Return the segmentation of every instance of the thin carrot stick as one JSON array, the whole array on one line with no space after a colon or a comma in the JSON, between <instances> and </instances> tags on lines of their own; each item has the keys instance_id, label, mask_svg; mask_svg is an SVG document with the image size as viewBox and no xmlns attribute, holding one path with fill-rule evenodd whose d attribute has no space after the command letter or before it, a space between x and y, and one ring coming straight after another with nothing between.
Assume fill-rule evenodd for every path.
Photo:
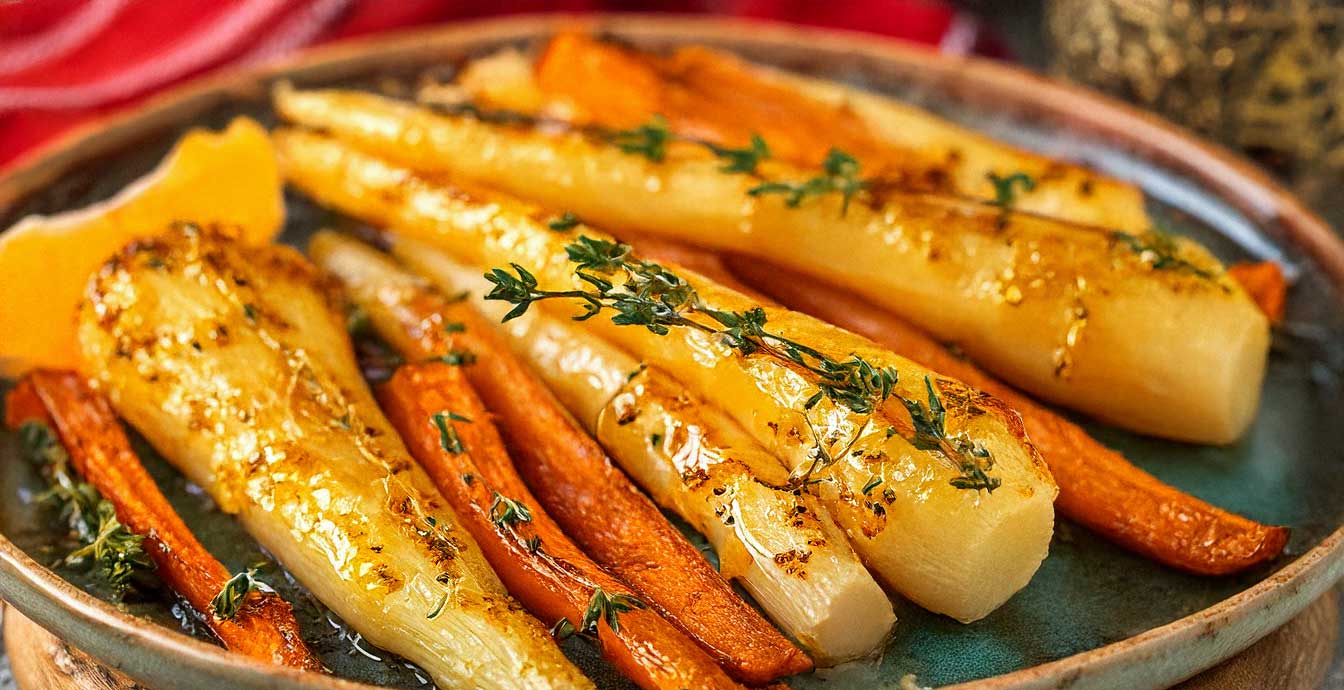
<instances>
[{"instance_id":1,"label":"thin carrot stick","mask_svg":"<svg viewBox=\"0 0 1344 690\"><path fill-rule=\"evenodd\" d=\"M186 599L203 617L226 648L254 658L317 672L324 668L303 641L290 606L275 593L251 592L237 615L225 621L211 614L211 601L230 578L229 571L206 551L178 516L139 461L108 402L73 372L38 370L31 373L8 396L6 422L12 429L32 420L53 427L69 455L75 470L115 506L117 517L128 530L144 537L143 545L163 582Z\"/></svg>"},{"instance_id":2,"label":"thin carrot stick","mask_svg":"<svg viewBox=\"0 0 1344 690\"><path fill-rule=\"evenodd\" d=\"M1277 263L1270 261L1262 262L1246 262L1234 264L1228 268L1227 272L1235 281L1241 285L1273 324L1280 324L1284 317L1288 285L1282 270Z\"/></svg>"},{"instance_id":3,"label":"thin carrot stick","mask_svg":"<svg viewBox=\"0 0 1344 690\"><path fill-rule=\"evenodd\" d=\"M377 293L397 323L390 326L371 314L380 331L408 362L440 357L462 363L463 373L494 416L522 475L541 505L588 555L627 584L675 626L706 650L732 677L749 684L761 684L810 669L812 660L741 599L693 546L607 457L601 446L579 427L544 385L511 351L491 324L467 303L450 303L437 294L423 289L412 296L392 290Z\"/></svg>"},{"instance_id":4,"label":"thin carrot stick","mask_svg":"<svg viewBox=\"0 0 1344 690\"><path fill-rule=\"evenodd\" d=\"M632 589L607 573L583 553L540 506L518 476L487 410L468 384L460 368L439 362L403 365L379 391L380 401L398 432L457 513L511 593L543 620L567 621L570 630L597 635L604 656L641 687L650 690L675 690L679 688L740 688L704 652L655 612L645 608ZM585 616L590 620L606 601L618 603L623 610L606 609L616 622L600 615L585 632Z\"/></svg>"},{"instance_id":5,"label":"thin carrot stick","mask_svg":"<svg viewBox=\"0 0 1344 690\"><path fill-rule=\"evenodd\" d=\"M776 267L731 258L726 261L733 274L791 307L865 336L903 356L1003 400L1022 417L1027 433L1046 461L1060 490L1055 506L1063 514L1132 551L1175 568L1200 575L1228 575L1276 558L1285 546L1289 532L1287 528L1262 524L1217 508L1158 480L1047 408L957 356L910 324L852 295ZM657 246L640 244L641 251L657 253ZM700 264L701 271L713 270L711 264Z\"/></svg>"}]
</instances>

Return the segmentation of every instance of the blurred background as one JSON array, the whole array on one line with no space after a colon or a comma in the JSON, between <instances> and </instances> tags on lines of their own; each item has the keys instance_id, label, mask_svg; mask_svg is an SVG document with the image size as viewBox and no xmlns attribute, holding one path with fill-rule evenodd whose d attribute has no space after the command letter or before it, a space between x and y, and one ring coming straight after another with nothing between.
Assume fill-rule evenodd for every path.
<instances>
[{"instance_id":1,"label":"blurred background","mask_svg":"<svg viewBox=\"0 0 1344 690\"><path fill-rule=\"evenodd\" d=\"M1338 228L1344 225L1344 195L1335 191L1344 180L1344 2L1337 0L823 0L0 0L0 172L68 129L132 105L172 85L212 70L269 60L311 45L423 24L522 12L650 11L754 17L873 33L917 42L951 54L975 54L1018 63L1035 70L1080 83L1151 110L1249 156L1285 182ZM1322 687L1344 690L1344 640L1337 617L1332 625L1339 654ZM9 686L0 664L0 689Z\"/></svg>"}]
</instances>

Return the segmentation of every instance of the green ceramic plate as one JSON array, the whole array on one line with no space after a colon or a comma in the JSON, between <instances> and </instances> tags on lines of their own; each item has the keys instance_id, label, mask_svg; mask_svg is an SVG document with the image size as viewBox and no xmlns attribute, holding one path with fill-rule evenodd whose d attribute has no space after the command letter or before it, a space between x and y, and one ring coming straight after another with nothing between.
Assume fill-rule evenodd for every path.
<instances>
[{"instance_id":1,"label":"green ceramic plate","mask_svg":"<svg viewBox=\"0 0 1344 690\"><path fill-rule=\"evenodd\" d=\"M761 62L848 82L919 102L973 127L1054 155L1080 159L1146 187L1154 216L1208 244L1224 259L1275 258L1285 262L1295 280L1285 326L1276 335L1261 412L1249 435L1231 448L1205 448L1152 440L1089 424L1095 434L1157 476L1202 498L1260 521L1289 525L1294 532L1285 557L1259 570L1226 579L1183 575L1126 553L1067 521L1060 521L1048 558L1030 585L987 619L967 626L898 602L900 625L880 659L789 680L795 688L893 688L907 672L929 685L968 683L976 688L1095 687L1164 687L1232 655L1286 620L1332 585L1344 570L1344 450L1344 404L1340 379L1344 366L1344 245L1284 192L1244 163L1155 119L1087 94L996 64L952 59L878 39L752 23L664 18L603 17L582 20L601 30L650 48L692 42L724 47ZM266 86L275 80L394 89L427 70L442 70L503 45L530 45L575 19L533 17L460 25L327 49L282 65L229 75L180 89L126 116L77 133L0 179L0 228L29 213L62 211L105 198L153 166L188 126L219 126L238 113L273 122L265 101ZM37 478L17 456L13 437L0 437L0 593L27 615L107 662L154 687L327 688L345 685L341 681L276 669L229 655L206 642L208 633L172 601L153 599L112 608L79 573L45 569L58 547L53 516L32 504ZM307 637L336 675L357 681L407 688L425 683L418 670L366 645L293 582L278 582L298 608ZM144 447L146 462L190 526L227 565L238 568L264 555L231 518L213 509L208 499ZM340 219L295 195L283 240L300 244L316 227ZM580 641L567 649L606 687L627 687Z\"/></svg>"}]
</instances>

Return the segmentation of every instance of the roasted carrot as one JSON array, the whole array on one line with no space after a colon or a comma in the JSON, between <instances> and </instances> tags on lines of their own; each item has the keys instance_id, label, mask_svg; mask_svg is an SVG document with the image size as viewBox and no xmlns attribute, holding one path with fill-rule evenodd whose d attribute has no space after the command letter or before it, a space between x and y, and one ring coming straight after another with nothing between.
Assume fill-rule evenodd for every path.
<instances>
[{"instance_id":1,"label":"roasted carrot","mask_svg":"<svg viewBox=\"0 0 1344 690\"><path fill-rule=\"evenodd\" d=\"M1055 504L1060 513L1130 550L1177 569L1200 575L1229 575L1279 556L1288 539L1288 528L1261 524L1221 509L1166 484L1130 463L1123 455L1102 445L1083 430L1011 386L1001 383L906 322L842 290L831 288L783 269L729 257L725 263L734 275L789 307L807 313L867 337L901 355L998 398L1020 414L1028 434L1050 468L1060 491ZM696 265L710 277L737 282L730 276L714 276L714 263L702 260ZM639 243L640 250L658 259L659 245ZM680 248L682 258L692 250Z\"/></svg>"},{"instance_id":2,"label":"roasted carrot","mask_svg":"<svg viewBox=\"0 0 1344 690\"><path fill-rule=\"evenodd\" d=\"M144 536L143 547L155 565L158 576L201 614L225 648L257 659L313 671L324 669L303 641L290 605L273 592L250 592L237 615L225 621L211 614L211 602L232 576L194 537L141 464L109 403L78 375L67 371L35 370L8 394L6 423L12 428L33 420L52 427L69 454L74 469L114 506L118 518L130 532Z\"/></svg>"},{"instance_id":3,"label":"roasted carrot","mask_svg":"<svg viewBox=\"0 0 1344 690\"><path fill-rule=\"evenodd\" d=\"M1284 316L1288 286L1282 270L1277 263L1270 261L1246 262L1234 264L1227 269L1229 274L1251 297L1273 324L1281 323Z\"/></svg>"},{"instance_id":4,"label":"roasted carrot","mask_svg":"<svg viewBox=\"0 0 1344 690\"><path fill-rule=\"evenodd\" d=\"M604 571L575 545L547 513L518 476L489 414L458 367L439 362L403 365L379 391L379 398L392 423L468 529L509 590L535 614L547 621L568 621L568 629L597 635L604 656L642 688L664 690L683 688L740 688L697 646L652 609L646 609L633 590ZM594 624L585 630L585 616Z\"/></svg>"},{"instance_id":5,"label":"roasted carrot","mask_svg":"<svg viewBox=\"0 0 1344 690\"><path fill-rule=\"evenodd\" d=\"M397 324L373 323L408 362L437 358L463 363L463 372L496 419L520 472L542 507L599 564L627 583L644 600L709 653L734 678L753 685L811 669L811 660L738 596L695 547L686 539L610 460L600 446L580 428L540 380L511 351L491 324L467 303L451 302L427 290L408 295L389 290L378 293L398 320Z\"/></svg>"}]
</instances>

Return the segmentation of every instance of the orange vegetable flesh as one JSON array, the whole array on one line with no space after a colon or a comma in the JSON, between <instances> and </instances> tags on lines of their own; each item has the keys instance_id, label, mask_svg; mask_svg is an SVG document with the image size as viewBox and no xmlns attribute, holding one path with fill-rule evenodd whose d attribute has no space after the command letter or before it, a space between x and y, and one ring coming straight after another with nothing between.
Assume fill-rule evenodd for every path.
<instances>
[{"instance_id":1,"label":"orange vegetable flesh","mask_svg":"<svg viewBox=\"0 0 1344 690\"><path fill-rule=\"evenodd\" d=\"M525 480L540 504L586 553L629 586L705 651L734 678L754 686L811 669L812 661L731 589L703 556L607 456L601 447L579 427L540 380L515 356L490 323L467 303L449 303L437 294L425 292L399 312L408 320L401 324L407 337L390 339L408 361L419 361L462 350L475 355L475 362L463 367L463 373L494 416ZM463 326L449 333L442 326L451 322Z\"/></svg>"},{"instance_id":2,"label":"orange vegetable flesh","mask_svg":"<svg viewBox=\"0 0 1344 690\"><path fill-rule=\"evenodd\" d=\"M1286 303L1287 283L1282 270L1276 263L1270 261L1237 263L1229 267L1227 272L1250 296L1272 324L1280 324L1284 317Z\"/></svg>"},{"instance_id":3,"label":"orange vegetable flesh","mask_svg":"<svg viewBox=\"0 0 1344 690\"><path fill-rule=\"evenodd\" d=\"M1021 415L1027 434L1045 459L1060 490L1055 504L1060 513L1130 550L1174 568L1201 575L1229 575L1279 556L1288 538L1287 528L1264 525L1218 508L1166 484L1130 463L1119 453L1102 445L1082 429L1015 389L995 379L906 322L846 292L758 261L719 257L711 252L639 237L634 240L643 255L684 265L724 284L759 289L790 308L807 313L867 337L905 357L998 398Z\"/></svg>"},{"instance_id":4,"label":"orange vegetable flesh","mask_svg":"<svg viewBox=\"0 0 1344 690\"><path fill-rule=\"evenodd\" d=\"M757 79L736 62L706 50L689 46L667 57L641 53L582 34L564 33L551 40L536 64L536 83L546 95L563 99L576 122L616 128L632 128L645 123L655 114L665 117L672 132L728 146L745 146L756 133L769 143L772 157L807 167L818 166L834 146L864 162L864 169L907 190L956 193L946 162L878 140L859 116L846 109L828 106L784 87Z\"/></svg>"},{"instance_id":5,"label":"orange vegetable flesh","mask_svg":"<svg viewBox=\"0 0 1344 690\"><path fill-rule=\"evenodd\" d=\"M437 362L403 365L379 391L380 402L412 452L453 507L511 593L544 621L566 619L577 631L597 587L610 595L638 596L628 586L605 572L582 552L540 506L516 472L488 412L468 384L460 367ZM648 690L676 690L680 688L740 688L700 649L652 609L635 608L618 613L616 629L601 619L596 628L603 655L639 686ZM495 501L498 495L526 506L531 518L524 522L496 522ZM446 449L433 415L447 411L472 421L446 419L460 441L461 453Z\"/></svg>"},{"instance_id":6,"label":"orange vegetable flesh","mask_svg":"<svg viewBox=\"0 0 1344 690\"><path fill-rule=\"evenodd\" d=\"M144 536L143 548L155 565L158 577L197 609L225 648L257 659L318 672L324 668L302 640L291 606L275 593L250 592L236 616L224 621L212 615L211 602L232 575L198 542L167 501L136 456L125 433L107 401L74 372L39 369L29 374L7 397L6 424L13 429L31 420L52 426L69 455L74 469L116 508L117 517L130 532Z\"/></svg>"}]
</instances>

